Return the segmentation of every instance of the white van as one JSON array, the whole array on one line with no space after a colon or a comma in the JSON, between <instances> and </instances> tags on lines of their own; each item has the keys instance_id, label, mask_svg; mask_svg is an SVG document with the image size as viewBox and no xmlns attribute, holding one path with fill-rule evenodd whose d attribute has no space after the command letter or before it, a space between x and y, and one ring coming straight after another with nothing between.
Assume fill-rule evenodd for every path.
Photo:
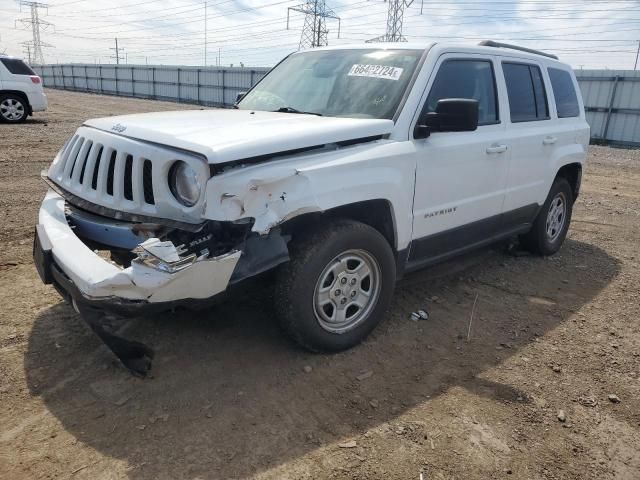
<instances>
[{"instance_id":1,"label":"white van","mask_svg":"<svg viewBox=\"0 0 640 480\"><path fill-rule=\"evenodd\" d=\"M44 92L41 78L24 62L20 59L8 56L0 55L0 122L13 123L22 123L34 112L45 111L48 105L47 98Z\"/></svg>"}]
</instances>

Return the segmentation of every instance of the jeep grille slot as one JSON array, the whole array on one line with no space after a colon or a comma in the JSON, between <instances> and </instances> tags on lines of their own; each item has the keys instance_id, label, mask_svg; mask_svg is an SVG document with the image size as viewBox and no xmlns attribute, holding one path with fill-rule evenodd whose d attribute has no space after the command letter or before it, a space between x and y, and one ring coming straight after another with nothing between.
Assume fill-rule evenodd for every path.
<instances>
[{"instance_id":1,"label":"jeep grille slot","mask_svg":"<svg viewBox=\"0 0 640 480\"><path fill-rule=\"evenodd\" d=\"M101 144L96 154L95 162L93 170L91 185L92 190L96 190L97 188L98 172L99 172L100 164L101 159L104 148Z\"/></svg>"},{"instance_id":2,"label":"jeep grille slot","mask_svg":"<svg viewBox=\"0 0 640 480\"><path fill-rule=\"evenodd\" d=\"M143 183L144 201L148 204L154 205L155 204L153 188L152 179L152 162L145 158L143 166Z\"/></svg>"},{"instance_id":3,"label":"jeep grille slot","mask_svg":"<svg viewBox=\"0 0 640 480\"><path fill-rule=\"evenodd\" d=\"M132 184L132 171L133 159L132 155L127 155L125 160L124 181L124 195L125 199L133 201Z\"/></svg>"},{"instance_id":4,"label":"jeep grille slot","mask_svg":"<svg viewBox=\"0 0 640 480\"><path fill-rule=\"evenodd\" d=\"M93 141L87 140L82 146L78 154L78 158L76 158L76 162L71 171L71 179L76 178L81 184L84 177L84 172L87 165L87 161L91 152L91 147L93 147Z\"/></svg>"},{"instance_id":5,"label":"jeep grille slot","mask_svg":"<svg viewBox=\"0 0 640 480\"><path fill-rule=\"evenodd\" d=\"M76 138L68 152L67 152L63 161L64 162L63 177L66 179L70 179L74 165L84 141L84 137L76 137Z\"/></svg>"},{"instance_id":6,"label":"jeep grille slot","mask_svg":"<svg viewBox=\"0 0 640 480\"><path fill-rule=\"evenodd\" d=\"M113 189L114 177L115 167L117 152L114 150L112 150L110 158L108 165L106 185L106 190L107 194L113 196Z\"/></svg>"}]
</instances>

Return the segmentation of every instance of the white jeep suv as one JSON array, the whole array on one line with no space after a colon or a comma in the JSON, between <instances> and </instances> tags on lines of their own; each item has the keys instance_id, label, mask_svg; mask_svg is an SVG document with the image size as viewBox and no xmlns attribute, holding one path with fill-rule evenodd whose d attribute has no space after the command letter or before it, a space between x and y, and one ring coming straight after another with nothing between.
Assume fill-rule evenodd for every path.
<instances>
[{"instance_id":1,"label":"white jeep suv","mask_svg":"<svg viewBox=\"0 0 640 480\"><path fill-rule=\"evenodd\" d=\"M480 46L393 44L372 44L314 49L289 55L237 102L236 109L144 114L89 120L65 143L44 178L50 187L40 210L33 258L45 283L52 283L86 317L104 310L133 313L203 305L238 282L274 269L277 313L286 331L304 347L318 352L347 349L364 339L384 316L397 280L404 274L497 240L519 235L524 246L541 255L553 255L563 244L579 188L590 134L574 72L549 54L486 41ZM104 250L112 260L106 260L93 250ZM99 319L91 324L99 332Z\"/></svg>"},{"instance_id":2,"label":"white jeep suv","mask_svg":"<svg viewBox=\"0 0 640 480\"><path fill-rule=\"evenodd\" d=\"M22 123L34 112L45 111L47 107L47 98L44 92L41 78L26 64L20 59L8 56L0 55L0 122L13 123Z\"/></svg>"}]
</instances>

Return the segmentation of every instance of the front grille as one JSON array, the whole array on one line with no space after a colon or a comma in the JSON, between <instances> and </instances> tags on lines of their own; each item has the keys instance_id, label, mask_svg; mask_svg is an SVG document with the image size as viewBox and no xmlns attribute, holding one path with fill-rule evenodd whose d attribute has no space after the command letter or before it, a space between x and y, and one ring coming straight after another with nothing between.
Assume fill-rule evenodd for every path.
<instances>
[{"instance_id":1,"label":"front grille","mask_svg":"<svg viewBox=\"0 0 640 480\"><path fill-rule=\"evenodd\" d=\"M187 208L176 201L169 187L168 176L172 166L178 160L187 162L204 182L210 177L209 167L205 158L185 151L115 134L87 126L81 126L58 154L48 173L49 179L71 195L98 207L106 207L117 219L120 212L150 218L160 218L193 224L202 224L202 211L198 208ZM203 194L198 207L204 207Z\"/></svg>"},{"instance_id":2,"label":"front grille","mask_svg":"<svg viewBox=\"0 0 640 480\"><path fill-rule=\"evenodd\" d=\"M135 158L131 153L98 143L81 135L75 135L60 155L57 171L61 173L58 179L73 192L85 189L90 189L97 192L103 192L110 196L142 204L155 205L154 199L151 161L144 158Z\"/></svg>"}]
</instances>

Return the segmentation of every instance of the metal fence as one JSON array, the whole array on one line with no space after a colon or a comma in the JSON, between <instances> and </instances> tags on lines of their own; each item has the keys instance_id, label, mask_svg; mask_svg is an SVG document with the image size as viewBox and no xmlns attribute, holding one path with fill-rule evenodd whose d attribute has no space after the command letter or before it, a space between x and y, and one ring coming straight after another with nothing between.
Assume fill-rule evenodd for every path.
<instances>
[{"instance_id":1,"label":"metal fence","mask_svg":"<svg viewBox=\"0 0 640 480\"><path fill-rule=\"evenodd\" d=\"M46 65L33 67L42 78L45 87L151 99L172 101L210 106L231 106L235 101L238 93L247 90L268 72L269 68L256 68L232 67L228 68L212 67L121 65L67 64L63 65Z\"/></svg>"},{"instance_id":2,"label":"metal fence","mask_svg":"<svg viewBox=\"0 0 640 480\"><path fill-rule=\"evenodd\" d=\"M35 66L46 87L172 101L210 106L231 106L235 102L237 94L251 87L268 72L268 68L231 67L227 68L212 67L70 64ZM584 101L587 119L591 127L592 140L596 143L619 145L640 146L640 71L617 70L578 70L577 75Z\"/></svg>"},{"instance_id":3,"label":"metal fence","mask_svg":"<svg viewBox=\"0 0 640 480\"><path fill-rule=\"evenodd\" d=\"M588 123L591 127L591 136L594 143L631 146L640 146L640 71L622 70L578 70L576 73L583 96Z\"/></svg>"}]
</instances>

